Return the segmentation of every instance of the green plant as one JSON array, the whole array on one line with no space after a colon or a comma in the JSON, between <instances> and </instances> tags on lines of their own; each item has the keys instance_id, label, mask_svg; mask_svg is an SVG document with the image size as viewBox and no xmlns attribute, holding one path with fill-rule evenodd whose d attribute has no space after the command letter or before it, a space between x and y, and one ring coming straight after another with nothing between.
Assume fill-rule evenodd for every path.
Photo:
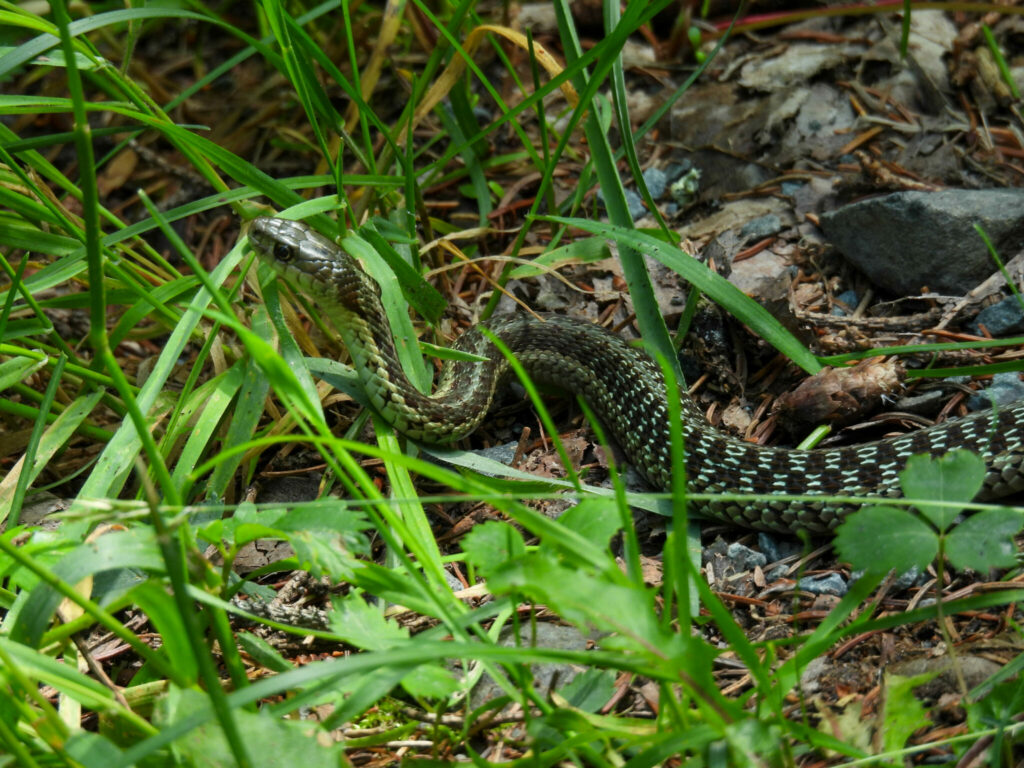
<instances>
[{"instance_id":1,"label":"green plant","mask_svg":"<svg viewBox=\"0 0 1024 768\"><path fill-rule=\"evenodd\" d=\"M806 666L841 639L894 626L897 619L861 610L881 576L868 573L807 635L752 642L688 557L700 538L687 521L683 477L668 499L534 479L510 479L437 467L366 415L339 429L320 379L358 399L360 390L333 347L291 320L302 304L235 246L211 269L175 226L229 208L244 220L271 205L308 219L378 271L391 318L408 341L417 337L408 308L432 324L442 317L446 296L424 277L433 256L416 247L435 240L456 257L440 270L481 268L495 192L535 173L538 187L518 233L499 242L512 257L494 284L492 307L526 244L541 236L576 256L573 227L619 242L643 336L669 361L675 358L640 256L649 252L682 274L808 371L821 364L765 311L671 245L677 238L663 221L655 235L635 232L623 199L618 160L639 180L639 131L630 127L620 53L628 38L665 3L608 5L609 34L585 51L563 2L556 7L567 64L552 66L536 43L485 25L468 1L442 10L416 2L411 19L437 33L437 45L420 50L394 5L323 3L298 16L273 0L256 5L256 34L202 6L95 7L73 22L60 1L51 20L6 3L0 15L17 44L0 54L0 201L0 266L10 283L0 287L0 409L24 430L0 487L3 632L0 642L0 750L22 765L339 764L339 750L311 739L354 722L375 734L344 732L348 750L429 736L424 756L477 759L481 733L504 735L499 714L506 701L521 704L524 730L507 734L533 764L653 765L678 755L698 763L790 765L811 750L869 761L871 749L848 745L791 713L788 699ZM259 62L290 110L264 146L284 147L320 170L277 179L192 124L178 108L245 62ZM228 620L248 616L233 597L269 595L255 578L297 567L346 585L321 629L268 625L352 651L343 658L301 662ZM116 160L154 134L210 189L203 197L161 209L142 193L127 202L99 191ZM218 30L231 55L195 53L210 69L163 105L134 66L140 40L181 30ZM320 501L287 507L251 504L245 494L271 453L306 445L326 471ZM512 521L480 525L454 555L441 552L428 514L433 504L485 501ZM503 627L531 630L542 604L597 641L596 651L500 644ZM630 509L638 506L672 511L662 584L647 584ZM373 85L390 46L419 60L404 100L374 109ZM474 192L473 233L431 215L427 189L464 186ZM242 580L232 570L242 546L259 538L287 541L295 554ZM1018 698L1004 681L971 717L1010 743ZM651 719L601 709L624 679L648 680L659 707ZM39 529L26 517L42 481L73 496L57 530ZM486 671L504 695L452 722L442 718ZM713 665L727 654L744 664L750 682L735 694L721 692ZM550 691L533 678L539 663L571 663L587 671ZM401 352L408 372L427 385L434 345L409 343ZM97 627L110 636L125 662L96 663L86 634ZM1021 599L1020 589L959 600L942 610L977 610ZM509 104L503 84L474 59L473 48L490 51L522 99ZM548 520L527 502L568 497L579 504L559 521ZM566 157L580 169L571 196L559 201L552 183ZM54 324L58 311L89 315L88 335L79 339ZM486 92L495 113L489 122L476 115L469 77ZM414 635L397 621L398 607L415 612L431 627ZM477 592L454 594L445 575L454 562ZM595 223L588 213L599 181L611 223ZM328 713L318 726L283 722L316 705ZM473 470L489 468L476 453L448 451L446 457ZM364 63L359 30L373 27L381 35ZM416 133L435 114L451 140ZM63 456L84 447L73 477L61 474ZM531 82L523 85L513 55L529 55ZM939 615L935 606L898 619L921 622ZM625 145L620 157L607 138L614 125ZM358 440L369 422L377 445ZM310 132L293 132L300 111ZM423 480L444 490L421 496ZM623 540L621 564L608 544ZM500 132L502 152L485 151ZM154 246L159 232L173 259ZM273 113L263 100L246 108ZM567 120L556 130L551 109ZM139 632L136 608L149 620Z\"/></svg>"}]
</instances>

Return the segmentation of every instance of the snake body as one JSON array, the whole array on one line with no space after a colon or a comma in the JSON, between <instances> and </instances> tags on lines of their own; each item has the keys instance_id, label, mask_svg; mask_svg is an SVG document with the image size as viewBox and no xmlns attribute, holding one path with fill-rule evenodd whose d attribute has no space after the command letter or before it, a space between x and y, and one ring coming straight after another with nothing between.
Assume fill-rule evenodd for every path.
<instances>
[{"instance_id":1,"label":"snake body","mask_svg":"<svg viewBox=\"0 0 1024 768\"><path fill-rule=\"evenodd\" d=\"M758 446L727 435L710 426L694 402L681 393L687 488L691 494L762 494L761 501L713 500L691 502L694 513L758 530L827 532L859 505L829 501L828 496L899 497L899 475L909 457L916 454L940 455L955 448L969 448L984 458L987 471L980 498L993 499L1024 489L1024 401L897 437L859 445L807 451ZM398 360L391 330L379 298L381 289L344 250L302 223L264 217L252 221L248 240L261 258L306 293L332 319L350 353L364 389L379 413L405 436L429 443L446 443L469 435L486 415L507 366L505 358L477 327L461 335L453 348L485 357L487 362L448 361L433 395L422 394L409 382ZM510 349L534 381L582 395L638 470L656 489L669 490L673 473L665 384L660 368L646 353L599 326L559 316L542 320L517 315L488 322L489 330ZM808 500L771 499L779 496L807 495Z\"/></svg>"}]
</instances>

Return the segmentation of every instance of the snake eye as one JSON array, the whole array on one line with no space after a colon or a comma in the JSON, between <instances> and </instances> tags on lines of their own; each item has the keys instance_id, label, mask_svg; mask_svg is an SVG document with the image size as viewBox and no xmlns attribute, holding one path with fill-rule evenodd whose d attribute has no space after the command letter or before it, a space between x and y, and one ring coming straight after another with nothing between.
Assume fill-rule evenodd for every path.
<instances>
[{"instance_id":1,"label":"snake eye","mask_svg":"<svg viewBox=\"0 0 1024 768\"><path fill-rule=\"evenodd\" d=\"M273 254L276 259L284 263L290 262L294 257L294 249L287 244L278 242L274 247Z\"/></svg>"}]
</instances>

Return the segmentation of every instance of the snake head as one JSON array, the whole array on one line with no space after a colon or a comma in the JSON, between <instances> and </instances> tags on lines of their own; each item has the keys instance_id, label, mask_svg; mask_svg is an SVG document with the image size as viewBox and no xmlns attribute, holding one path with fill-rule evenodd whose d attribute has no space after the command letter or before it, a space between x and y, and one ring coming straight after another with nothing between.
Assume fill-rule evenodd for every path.
<instances>
[{"instance_id":1,"label":"snake head","mask_svg":"<svg viewBox=\"0 0 1024 768\"><path fill-rule=\"evenodd\" d=\"M381 288L360 266L356 260L333 242L302 222L260 216L251 223L248 233L249 241L257 255L279 274L293 282L303 291L327 306L338 306L354 313L364 313L374 309L366 306L367 301L379 303Z\"/></svg>"}]
</instances>

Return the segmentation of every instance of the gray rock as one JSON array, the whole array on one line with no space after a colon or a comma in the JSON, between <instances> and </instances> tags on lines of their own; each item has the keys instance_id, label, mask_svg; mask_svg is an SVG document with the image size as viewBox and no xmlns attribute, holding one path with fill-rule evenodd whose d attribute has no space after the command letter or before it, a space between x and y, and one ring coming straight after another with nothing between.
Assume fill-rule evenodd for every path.
<instances>
[{"instance_id":1,"label":"gray rock","mask_svg":"<svg viewBox=\"0 0 1024 768\"><path fill-rule=\"evenodd\" d=\"M796 586L800 590L809 592L813 594L841 596L845 595L848 590L848 586L845 580L837 574L834 573L821 576L810 576L799 579Z\"/></svg>"},{"instance_id":2,"label":"gray rock","mask_svg":"<svg viewBox=\"0 0 1024 768\"><path fill-rule=\"evenodd\" d=\"M991 335L998 337L1009 334L1021 333L1024 329L1024 310L1019 299L1015 296L1010 296L999 302L982 310L970 325L970 329L976 334L980 335L981 331L980 326L984 325Z\"/></svg>"},{"instance_id":3,"label":"gray rock","mask_svg":"<svg viewBox=\"0 0 1024 768\"><path fill-rule=\"evenodd\" d=\"M751 257L732 264L732 270L728 279L743 292L757 299L767 302L776 301L786 297L791 281L789 266L785 258L767 249L755 254Z\"/></svg>"},{"instance_id":4,"label":"gray rock","mask_svg":"<svg viewBox=\"0 0 1024 768\"><path fill-rule=\"evenodd\" d=\"M728 546L726 552L728 557L733 560L737 571L749 570L757 566L764 566L767 562L765 555L741 544L733 542Z\"/></svg>"},{"instance_id":5,"label":"gray rock","mask_svg":"<svg viewBox=\"0 0 1024 768\"><path fill-rule=\"evenodd\" d=\"M657 200L663 196L667 188L668 178L666 172L660 169L651 167L643 172L644 181L653 200Z\"/></svg>"},{"instance_id":6,"label":"gray rock","mask_svg":"<svg viewBox=\"0 0 1024 768\"><path fill-rule=\"evenodd\" d=\"M967 403L968 409L972 411L991 409L994 402L998 406L1008 405L1024 398L1024 385L1017 372L1005 372L994 374L991 386L984 390L969 397Z\"/></svg>"},{"instance_id":7,"label":"gray rock","mask_svg":"<svg viewBox=\"0 0 1024 768\"><path fill-rule=\"evenodd\" d=\"M970 290L996 270L984 243L973 227L981 224L1003 259L1008 259L1024 247L1024 190L995 189L990 190L947 190L936 192L902 192L851 204L821 216L821 228L843 254L881 288L898 295L918 294L924 285L935 291L960 295Z\"/></svg>"},{"instance_id":8,"label":"gray rock","mask_svg":"<svg viewBox=\"0 0 1024 768\"><path fill-rule=\"evenodd\" d=\"M750 243L759 241L765 238L779 233L782 228L782 222L779 216L772 214L768 214L759 217L748 222L742 227L740 234L746 243Z\"/></svg>"}]
</instances>

